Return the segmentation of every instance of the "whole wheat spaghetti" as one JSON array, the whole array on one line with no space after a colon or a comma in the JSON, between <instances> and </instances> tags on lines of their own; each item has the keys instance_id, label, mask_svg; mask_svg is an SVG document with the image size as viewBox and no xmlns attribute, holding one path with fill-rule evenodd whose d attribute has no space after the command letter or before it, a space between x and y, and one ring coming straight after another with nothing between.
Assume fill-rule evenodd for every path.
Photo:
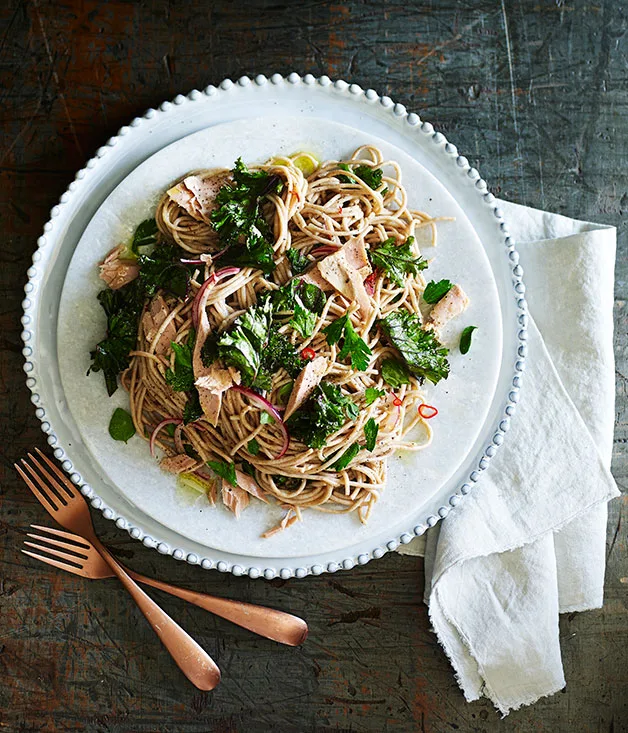
<instances>
[{"instance_id":1,"label":"whole wheat spaghetti","mask_svg":"<svg viewBox=\"0 0 628 733\"><path fill-rule=\"evenodd\" d=\"M249 502L249 496L277 502L287 510L283 522L265 534L269 535L297 520L306 507L325 512L354 512L365 523L386 483L386 460L397 450L419 451L427 447L433 436L428 420L436 412L420 410L425 401L422 377L407 369L401 382L387 383L381 364L404 362L380 325L391 313L407 312L420 319L426 280L418 269L396 278L377 264L371 254L387 240L407 247L417 263L421 257L414 239L417 229L425 229L436 244L436 219L410 208L399 164L385 159L375 146L362 146L348 160L319 162L304 152L249 169L272 181L274 187L262 196L259 212L268 228L274 266L264 268L228 264L236 244L226 248L223 233L215 226L217 202L195 211L209 197L206 190L194 193L190 177L163 195L156 212L157 248L169 243L183 250L181 259L189 274L188 292L176 296L166 287L145 301L138 323L137 341L120 379L130 398L130 410L137 433L174 461L172 470L194 477L209 488L210 501L216 496L207 464L237 471L235 483L221 471L224 503L238 514ZM321 262L354 242L368 251L370 260L360 272L369 303L353 298L317 278L325 286L321 307L310 318L307 335L295 327L289 311L274 316L273 328L289 342L304 370L313 358L324 357L322 383L334 385L352 405L342 425L326 436L323 445L311 447L290 432L291 419L282 419L296 379L281 364L274 367L265 388L244 384L235 367L230 370L231 385L219 394L220 408L215 424L205 409L184 423L194 391L176 388L180 354L199 338L216 339L237 327L242 318L296 278L307 277ZM365 344L364 368L356 369L353 361L329 335L329 327L346 316L350 330ZM210 172L217 192L231 181L229 170ZM356 275L350 266L343 266L351 279ZM375 429L376 439L370 447L368 437ZM195 385L205 384L194 370ZM309 394L295 411L303 410ZM158 317L155 298L163 312Z\"/></svg>"}]
</instances>

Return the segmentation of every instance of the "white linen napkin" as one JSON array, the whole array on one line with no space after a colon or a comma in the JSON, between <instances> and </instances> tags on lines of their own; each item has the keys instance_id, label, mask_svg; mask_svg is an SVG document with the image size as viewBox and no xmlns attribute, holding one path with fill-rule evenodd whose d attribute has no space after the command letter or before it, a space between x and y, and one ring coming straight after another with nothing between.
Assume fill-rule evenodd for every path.
<instances>
[{"instance_id":1,"label":"white linen napkin","mask_svg":"<svg viewBox=\"0 0 628 733\"><path fill-rule=\"evenodd\" d=\"M520 253L530 314L527 366L517 408L504 444L472 490L448 517L427 533L426 543L419 538L399 550L406 554L425 554L426 597L432 625L452 665L467 701L486 695L503 714L561 689L565 683L560 653L558 613L599 608L603 600L607 501L619 494L610 472L614 418L613 296L616 229L587 223L509 203L500 203Z\"/></svg>"}]
</instances>

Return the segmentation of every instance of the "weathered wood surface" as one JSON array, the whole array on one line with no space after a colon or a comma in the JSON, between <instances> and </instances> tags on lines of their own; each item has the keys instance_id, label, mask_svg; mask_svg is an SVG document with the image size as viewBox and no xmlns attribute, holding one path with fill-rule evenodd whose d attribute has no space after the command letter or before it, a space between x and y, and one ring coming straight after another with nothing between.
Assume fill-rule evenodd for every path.
<instances>
[{"instance_id":1,"label":"weathered wood surface","mask_svg":"<svg viewBox=\"0 0 628 733\"><path fill-rule=\"evenodd\" d=\"M46 446L23 382L19 318L25 272L47 214L85 160L128 119L178 93L245 74L299 71L341 77L388 94L433 122L478 166L496 194L526 204L620 227L616 293L617 413L614 472L622 489L628 485L628 267L625 214L628 204L626 180L628 93L624 13L621 2L570 0L391 2L380 0L344 3L313 2L58 2L5 0L0 9L0 412L0 731L176 731L338 731L611 732L628 731L628 648L626 502L615 501L610 512L605 608L560 619L567 689L501 721L488 702L465 703L429 625L421 597L423 574L421 560L393 555L350 572L298 581L269 583L204 572L148 551L96 515L97 530L132 567L191 587L292 610L308 619L312 635L301 649L282 648L165 595L158 599L214 656L225 674L215 693L198 693L183 679L123 591L114 581L88 582L27 561L18 551L28 525L45 517L15 476L11 463L33 446Z\"/></svg>"}]
</instances>

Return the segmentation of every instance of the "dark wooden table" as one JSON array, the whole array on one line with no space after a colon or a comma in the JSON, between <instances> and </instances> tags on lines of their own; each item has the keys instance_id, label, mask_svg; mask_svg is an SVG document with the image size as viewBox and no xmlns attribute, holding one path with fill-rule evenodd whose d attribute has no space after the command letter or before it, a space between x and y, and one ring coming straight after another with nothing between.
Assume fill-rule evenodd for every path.
<instances>
[{"instance_id":1,"label":"dark wooden table","mask_svg":"<svg viewBox=\"0 0 628 733\"><path fill-rule=\"evenodd\" d=\"M313 731L424 731L613 732L628 731L628 649L626 500L617 500L610 509L605 608L560 619L567 687L563 692L501 720L487 701L466 704L430 627L422 601L423 561L393 554L354 571L296 581L253 581L190 567L149 551L97 515L97 530L130 566L197 589L291 610L307 618L312 633L302 649L283 648L164 595L158 599L214 656L224 672L223 682L214 693L197 693L180 674L124 592L114 581L90 582L30 562L18 552L29 523L45 519L42 510L17 479L11 464L33 446L46 446L23 380L19 319L25 273L47 214L87 158L128 120L178 93L245 74L307 72L344 78L392 96L442 129L483 173L497 195L529 205L620 227L616 295L617 413L614 472L622 489L628 482L628 268L626 232L628 82L623 4L612 0L434 0L430 2L215 2L61 2L4 0L0 9L0 299L0 731L200 732Z\"/></svg>"}]
</instances>

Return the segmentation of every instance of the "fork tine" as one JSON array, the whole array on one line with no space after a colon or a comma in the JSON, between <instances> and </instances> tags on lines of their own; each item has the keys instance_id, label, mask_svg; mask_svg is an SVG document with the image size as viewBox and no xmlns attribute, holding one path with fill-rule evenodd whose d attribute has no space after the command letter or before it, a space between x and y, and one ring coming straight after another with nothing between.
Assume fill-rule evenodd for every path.
<instances>
[{"instance_id":1,"label":"fork tine","mask_svg":"<svg viewBox=\"0 0 628 733\"><path fill-rule=\"evenodd\" d=\"M75 498L79 492L76 486L70 481L65 473L42 452L39 448L34 448L38 454L55 473L58 476L62 483L64 488L71 498Z\"/></svg>"},{"instance_id":2,"label":"fork tine","mask_svg":"<svg viewBox=\"0 0 628 733\"><path fill-rule=\"evenodd\" d=\"M81 548L69 546L63 541L31 533L27 533L27 537L37 540L59 547L65 551L65 556L75 558L78 563L79 558L84 560L88 559L88 555L81 551ZM25 544L35 547L39 549L48 551L54 554L52 549L42 546L37 547L36 545L25 541Z\"/></svg>"},{"instance_id":3,"label":"fork tine","mask_svg":"<svg viewBox=\"0 0 628 733\"><path fill-rule=\"evenodd\" d=\"M17 463L14 466L26 484L34 494L39 501L43 504L45 508L49 508L45 505L50 505L52 512L58 512L58 507L53 500L39 483L36 486ZM24 461L24 465L29 468L28 464Z\"/></svg>"},{"instance_id":4,"label":"fork tine","mask_svg":"<svg viewBox=\"0 0 628 733\"><path fill-rule=\"evenodd\" d=\"M41 476L35 470L25 458L22 458L22 464L25 468L35 480L35 483L42 488L46 489L54 498L56 502L60 502L63 506L67 506L68 501L64 495L60 493L56 487L48 482ZM32 455L28 452L28 456L41 471L41 466L34 460Z\"/></svg>"},{"instance_id":5,"label":"fork tine","mask_svg":"<svg viewBox=\"0 0 628 733\"><path fill-rule=\"evenodd\" d=\"M88 550L92 547L90 543L79 535L46 526L31 524L30 526L34 529L40 530L44 532L62 537L76 544L78 549L83 548Z\"/></svg>"},{"instance_id":6,"label":"fork tine","mask_svg":"<svg viewBox=\"0 0 628 733\"><path fill-rule=\"evenodd\" d=\"M45 563L66 571L74 573L78 573L78 571L83 569L81 567L77 567L71 566L67 563L58 561L48 557L22 549L21 552L25 554L41 561Z\"/></svg>"},{"instance_id":7,"label":"fork tine","mask_svg":"<svg viewBox=\"0 0 628 733\"><path fill-rule=\"evenodd\" d=\"M45 478L52 489L57 495L59 499L64 505L68 505L69 501L68 498L68 492L46 469L30 452L27 456L33 464ZM69 499L73 499L75 497L70 494ZM33 473L34 469L30 471Z\"/></svg>"},{"instance_id":8,"label":"fork tine","mask_svg":"<svg viewBox=\"0 0 628 733\"><path fill-rule=\"evenodd\" d=\"M57 557L61 558L68 564L73 564L79 567L83 567L84 562L83 561L87 559L87 556L79 556L72 554L50 547L27 541L25 541L24 545ZM46 539L34 536L37 539ZM32 537L33 535L27 535Z\"/></svg>"}]
</instances>

